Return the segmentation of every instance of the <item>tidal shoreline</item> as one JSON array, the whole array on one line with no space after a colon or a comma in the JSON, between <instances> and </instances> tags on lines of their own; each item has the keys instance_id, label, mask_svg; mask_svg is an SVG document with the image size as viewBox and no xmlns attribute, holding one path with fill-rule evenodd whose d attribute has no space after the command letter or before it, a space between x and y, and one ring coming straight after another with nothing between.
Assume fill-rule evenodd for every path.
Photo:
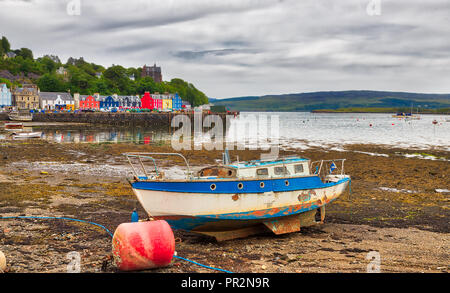
<instances>
[{"instance_id":1,"label":"tidal shoreline","mask_svg":"<svg viewBox=\"0 0 450 293\"><path fill-rule=\"evenodd\" d=\"M280 155L299 155L313 160L339 158L346 158L345 171L352 176L351 195L348 191L328 207L325 225L304 229L300 232L277 236L268 234L218 243L210 238L180 231L174 231L178 241L176 249L178 255L212 266L239 272L364 272L368 262L365 258L369 251L379 251L382 261L381 270L385 272L435 272L448 271L449 232L448 219L450 215L448 186L450 152L443 150L411 150L372 145L350 145L338 150L317 147L305 150L283 148ZM137 202L126 180L129 170L123 153L132 151L173 152L169 143L160 142L148 145L124 143L118 144L54 144L39 140L35 141L3 141L0 145L0 216L65 216L96 222L113 231L120 223L129 221L132 209L137 206L140 218L146 218L145 213ZM65 255L71 251L81 252L82 260L82 272L114 272L115 268L111 263L111 239L102 229L84 224L57 220L0 220L0 246L7 258L9 272L65 272L68 262ZM221 157L221 151L181 151L195 168L213 163ZM148 272L212 272L203 268L175 259L170 266ZM239 155L240 160L257 159L261 151L230 151L232 159ZM179 172L182 161L160 161L166 172ZM415 157L409 158L401 155L414 152L430 154L446 160L431 160ZM388 156L375 156L371 154L384 154Z\"/></svg>"}]
</instances>

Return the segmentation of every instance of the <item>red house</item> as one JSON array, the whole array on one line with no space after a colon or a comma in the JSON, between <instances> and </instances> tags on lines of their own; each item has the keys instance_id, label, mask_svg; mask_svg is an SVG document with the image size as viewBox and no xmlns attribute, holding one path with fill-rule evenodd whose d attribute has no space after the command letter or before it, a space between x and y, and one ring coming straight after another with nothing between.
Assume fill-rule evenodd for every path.
<instances>
[{"instance_id":1,"label":"red house","mask_svg":"<svg viewBox=\"0 0 450 293\"><path fill-rule=\"evenodd\" d=\"M159 94L158 93L151 95L148 91L147 93L146 91L141 100L141 108L146 109L155 110L153 109L161 110L163 106L162 104L162 100Z\"/></svg>"},{"instance_id":2,"label":"red house","mask_svg":"<svg viewBox=\"0 0 450 293\"><path fill-rule=\"evenodd\" d=\"M154 110L154 103L153 99L150 94L149 92L145 92L141 100L141 108L146 109Z\"/></svg>"},{"instance_id":3,"label":"red house","mask_svg":"<svg viewBox=\"0 0 450 293\"><path fill-rule=\"evenodd\" d=\"M87 109L98 110L100 109L100 102L93 97L89 95L90 96L86 97L85 98L80 100L80 109L87 110Z\"/></svg>"}]
</instances>

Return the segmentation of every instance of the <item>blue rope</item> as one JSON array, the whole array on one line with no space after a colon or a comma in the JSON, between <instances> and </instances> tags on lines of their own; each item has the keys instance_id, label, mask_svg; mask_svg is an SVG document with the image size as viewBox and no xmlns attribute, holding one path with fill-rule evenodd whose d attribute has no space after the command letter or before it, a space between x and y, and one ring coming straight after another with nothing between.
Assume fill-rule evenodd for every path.
<instances>
[{"instance_id":1,"label":"blue rope","mask_svg":"<svg viewBox=\"0 0 450 293\"><path fill-rule=\"evenodd\" d=\"M113 234L105 227L102 225L93 222L82 220L72 218L62 217L54 217L32 216L12 216L4 217L0 216L0 219L54 219L67 220L74 221L91 224L102 228L113 238ZM187 261L202 267L208 268L208 269L220 271L228 273L233 273L233 272L221 269L208 266L199 263L185 258L174 255L173 257Z\"/></svg>"},{"instance_id":2,"label":"blue rope","mask_svg":"<svg viewBox=\"0 0 450 293\"><path fill-rule=\"evenodd\" d=\"M222 269L212 267L204 265L194 261L181 257L174 255L174 257L180 259L190 262L199 266L214 270L220 271L228 273L233 273L233 272Z\"/></svg>"},{"instance_id":3,"label":"blue rope","mask_svg":"<svg viewBox=\"0 0 450 293\"><path fill-rule=\"evenodd\" d=\"M113 235L107 228L102 225L93 222L82 220L64 217L47 217L27 216L12 216L10 217L0 217L0 219L57 219L74 221L91 224L102 228L112 237L113 237Z\"/></svg>"}]
</instances>

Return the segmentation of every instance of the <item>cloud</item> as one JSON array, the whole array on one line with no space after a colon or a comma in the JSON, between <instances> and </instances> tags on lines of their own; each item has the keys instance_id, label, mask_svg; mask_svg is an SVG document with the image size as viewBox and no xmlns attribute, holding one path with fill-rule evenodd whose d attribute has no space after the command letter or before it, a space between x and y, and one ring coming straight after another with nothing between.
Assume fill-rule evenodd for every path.
<instances>
[{"instance_id":1,"label":"cloud","mask_svg":"<svg viewBox=\"0 0 450 293\"><path fill-rule=\"evenodd\" d=\"M155 62L162 67L164 79L180 77L193 83L211 97L225 97L325 90L367 89L428 92L450 92L450 85L446 79L450 72L450 0L381 0L381 16L370 16L365 9L370 0L302 0L231 0L227 1L207 0L135 0L119 1L81 0L81 16L69 16L66 11L69 1L51 0L17 1L0 0L0 26L14 48L27 47L33 49L35 55L56 54L64 60L71 56L84 56L86 60L104 65L119 64L136 67Z\"/></svg>"}]
</instances>

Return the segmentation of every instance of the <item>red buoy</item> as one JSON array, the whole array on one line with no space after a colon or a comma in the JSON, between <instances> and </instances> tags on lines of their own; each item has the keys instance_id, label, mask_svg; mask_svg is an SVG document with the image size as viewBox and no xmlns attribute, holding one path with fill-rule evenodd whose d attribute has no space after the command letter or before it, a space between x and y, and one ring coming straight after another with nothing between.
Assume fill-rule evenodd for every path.
<instances>
[{"instance_id":1,"label":"red buoy","mask_svg":"<svg viewBox=\"0 0 450 293\"><path fill-rule=\"evenodd\" d=\"M159 221L151 221L132 223L123 223L119 225L115 232L113 237L112 248L114 258L116 265L120 270L125 271L142 270L167 266L172 260L175 249L175 240L172 230L166 221L161 220Z\"/></svg>"}]
</instances>

